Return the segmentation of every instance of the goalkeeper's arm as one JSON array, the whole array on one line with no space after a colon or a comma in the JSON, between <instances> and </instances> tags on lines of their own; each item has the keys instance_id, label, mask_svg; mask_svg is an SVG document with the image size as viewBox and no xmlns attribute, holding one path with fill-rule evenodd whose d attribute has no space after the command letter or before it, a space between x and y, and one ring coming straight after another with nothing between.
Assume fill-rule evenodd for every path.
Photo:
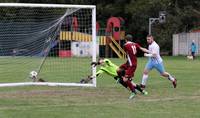
<instances>
[{"instance_id":1,"label":"goalkeeper's arm","mask_svg":"<svg viewBox=\"0 0 200 118\"><path fill-rule=\"evenodd\" d=\"M101 64L98 62L92 62L91 65L95 67L96 66Z\"/></svg>"},{"instance_id":2,"label":"goalkeeper's arm","mask_svg":"<svg viewBox=\"0 0 200 118\"><path fill-rule=\"evenodd\" d=\"M81 80L80 83L88 83L89 81L93 79L93 77L91 75L86 78ZM99 61L97 62L91 62L91 66L95 66L94 67L98 65L99 65L105 61L103 60L104 61L100 61L103 59L99 59ZM98 76L103 73L105 72L101 69L100 69L96 72L96 76Z\"/></svg>"},{"instance_id":3,"label":"goalkeeper's arm","mask_svg":"<svg viewBox=\"0 0 200 118\"><path fill-rule=\"evenodd\" d=\"M80 83L88 83L93 79L92 75L90 75L84 79L81 79ZM97 71L96 76L98 76L104 72L104 71L100 69L100 70Z\"/></svg>"}]
</instances>

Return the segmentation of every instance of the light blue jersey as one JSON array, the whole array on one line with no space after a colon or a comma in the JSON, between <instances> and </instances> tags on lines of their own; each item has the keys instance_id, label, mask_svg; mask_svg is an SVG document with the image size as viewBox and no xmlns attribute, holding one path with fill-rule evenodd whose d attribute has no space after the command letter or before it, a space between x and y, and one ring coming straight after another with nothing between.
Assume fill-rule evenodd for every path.
<instances>
[{"instance_id":1,"label":"light blue jersey","mask_svg":"<svg viewBox=\"0 0 200 118\"><path fill-rule=\"evenodd\" d=\"M196 44L193 42L192 41L191 48L191 52L194 52L195 54L197 47L196 49Z\"/></svg>"}]
</instances>

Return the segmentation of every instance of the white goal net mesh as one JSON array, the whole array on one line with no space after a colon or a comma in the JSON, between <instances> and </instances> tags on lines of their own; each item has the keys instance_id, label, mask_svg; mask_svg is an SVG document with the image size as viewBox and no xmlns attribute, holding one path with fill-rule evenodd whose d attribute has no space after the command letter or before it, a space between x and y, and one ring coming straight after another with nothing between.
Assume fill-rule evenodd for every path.
<instances>
[{"instance_id":1,"label":"white goal net mesh","mask_svg":"<svg viewBox=\"0 0 200 118\"><path fill-rule=\"evenodd\" d=\"M38 77L48 82L71 83L78 83L80 79L92 74L90 63L94 57L96 57L92 51L93 46L92 39L93 41L92 35L94 30L92 30L93 22L92 12L93 8L87 8L64 6L59 7L57 4L56 7L49 5L47 7L43 6L39 6L35 5L34 7L25 6L21 5L17 6L7 6L0 4L0 62L0 84L5 83L31 82L32 81L29 77L29 74L32 70L38 72Z\"/></svg>"}]
</instances>

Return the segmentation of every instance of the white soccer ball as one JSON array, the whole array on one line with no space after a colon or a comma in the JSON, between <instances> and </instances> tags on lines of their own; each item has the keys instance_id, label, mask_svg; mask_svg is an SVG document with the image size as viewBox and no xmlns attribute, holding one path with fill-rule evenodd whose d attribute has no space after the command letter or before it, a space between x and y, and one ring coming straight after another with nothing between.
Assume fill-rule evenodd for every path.
<instances>
[{"instance_id":1,"label":"white soccer ball","mask_svg":"<svg viewBox=\"0 0 200 118\"><path fill-rule=\"evenodd\" d=\"M31 71L30 74L30 78L34 78L35 77L36 79L37 75L37 72L35 71Z\"/></svg>"}]
</instances>

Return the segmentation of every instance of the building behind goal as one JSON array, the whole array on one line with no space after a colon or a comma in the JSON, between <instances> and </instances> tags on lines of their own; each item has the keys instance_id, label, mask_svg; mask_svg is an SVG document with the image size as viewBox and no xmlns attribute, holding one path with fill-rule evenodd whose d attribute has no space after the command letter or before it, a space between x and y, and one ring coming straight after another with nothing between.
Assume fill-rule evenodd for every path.
<instances>
[{"instance_id":1,"label":"building behind goal","mask_svg":"<svg viewBox=\"0 0 200 118\"><path fill-rule=\"evenodd\" d=\"M194 40L197 47L196 55L200 55L200 32L193 32L189 33L184 33L174 34L173 37L173 56L184 55L190 55L191 53L191 51L190 50L192 41Z\"/></svg>"}]
</instances>

